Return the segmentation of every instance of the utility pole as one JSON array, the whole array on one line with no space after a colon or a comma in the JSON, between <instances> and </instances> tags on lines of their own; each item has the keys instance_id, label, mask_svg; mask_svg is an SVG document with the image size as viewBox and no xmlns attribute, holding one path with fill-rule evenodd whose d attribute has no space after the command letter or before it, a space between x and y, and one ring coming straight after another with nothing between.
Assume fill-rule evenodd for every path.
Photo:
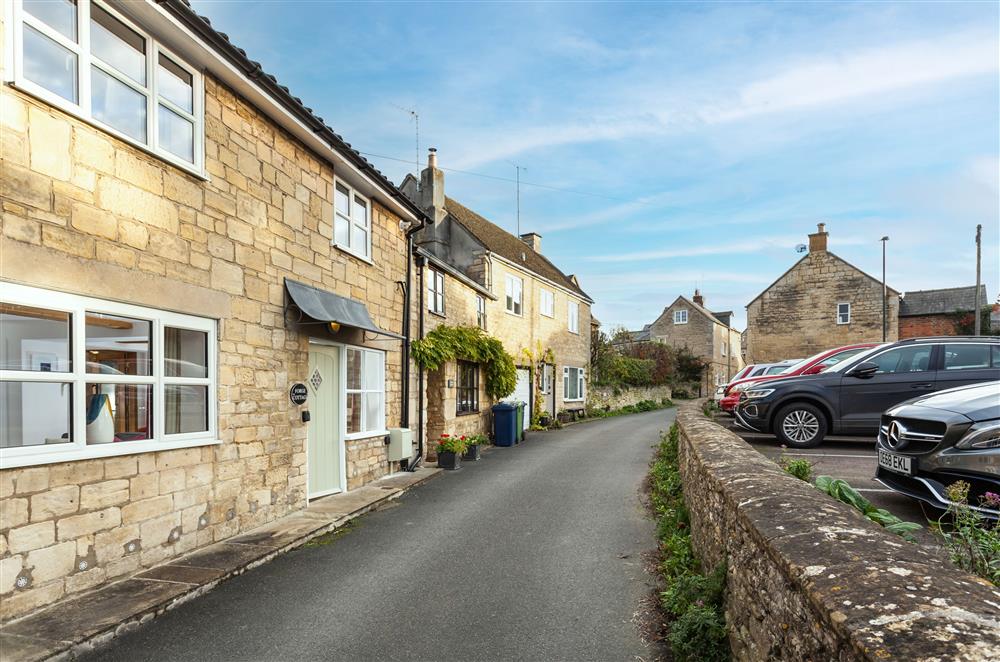
<instances>
[{"instance_id":1,"label":"utility pole","mask_svg":"<svg viewBox=\"0 0 1000 662\"><path fill-rule=\"evenodd\" d=\"M982 305L980 301L981 277L981 235L982 225L977 223L976 236L976 274L974 322L974 335L978 337L981 333L981 311Z\"/></svg>"},{"instance_id":2,"label":"utility pole","mask_svg":"<svg viewBox=\"0 0 1000 662\"><path fill-rule=\"evenodd\" d=\"M882 341L886 343L887 339L888 322L887 315L887 296L886 273L886 243L890 238L884 235L880 240L882 243Z\"/></svg>"}]
</instances>

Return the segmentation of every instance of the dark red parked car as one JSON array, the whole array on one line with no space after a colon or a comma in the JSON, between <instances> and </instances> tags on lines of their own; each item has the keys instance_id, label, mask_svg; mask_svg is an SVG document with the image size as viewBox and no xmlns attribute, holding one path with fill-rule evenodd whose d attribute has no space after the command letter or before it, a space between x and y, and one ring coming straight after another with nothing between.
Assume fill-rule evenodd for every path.
<instances>
[{"instance_id":1,"label":"dark red parked car","mask_svg":"<svg viewBox=\"0 0 1000 662\"><path fill-rule=\"evenodd\" d=\"M794 376L816 374L840 362L876 346L879 343L861 343L836 348L824 351L795 364L779 374L765 375L735 380L727 386L724 397L720 400L720 406L724 411L731 412L739 402L741 392L749 386L763 381L786 378Z\"/></svg>"}]
</instances>

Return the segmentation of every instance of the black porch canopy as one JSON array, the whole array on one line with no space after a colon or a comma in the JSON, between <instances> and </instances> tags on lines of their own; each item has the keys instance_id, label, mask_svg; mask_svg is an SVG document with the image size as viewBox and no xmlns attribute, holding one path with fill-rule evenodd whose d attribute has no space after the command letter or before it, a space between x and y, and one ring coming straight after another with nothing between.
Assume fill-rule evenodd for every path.
<instances>
[{"instance_id":1,"label":"black porch canopy","mask_svg":"<svg viewBox=\"0 0 1000 662\"><path fill-rule=\"evenodd\" d=\"M401 335L382 329L375 325L365 305L361 302L310 286L285 277L284 282L286 290L292 303L305 315L320 323L336 322L342 326L349 327L398 339L404 339Z\"/></svg>"}]
</instances>

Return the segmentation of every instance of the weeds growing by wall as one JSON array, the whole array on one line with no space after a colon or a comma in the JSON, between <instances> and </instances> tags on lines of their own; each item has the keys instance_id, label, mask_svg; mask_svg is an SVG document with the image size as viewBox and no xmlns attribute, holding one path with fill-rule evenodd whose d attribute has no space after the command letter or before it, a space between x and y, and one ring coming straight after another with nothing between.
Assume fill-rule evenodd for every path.
<instances>
[{"instance_id":1,"label":"weeds growing by wall","mask_svg":"<svg viewBox=\"0 0 1000 662\"><path fill-rule=\"evenodd\" d=\"M663 434L650 470L651 504L656 517L660 557L658 568L666 589L661 593L661 605L668 619L668 639L673 657L677 662L721 662L729 659L730 655L724 611L726 572L725 560L705 576L691 546L689 515L684 500L678 462L679 426L675 423L667 434Z\"/></svg>"}]
</instances>

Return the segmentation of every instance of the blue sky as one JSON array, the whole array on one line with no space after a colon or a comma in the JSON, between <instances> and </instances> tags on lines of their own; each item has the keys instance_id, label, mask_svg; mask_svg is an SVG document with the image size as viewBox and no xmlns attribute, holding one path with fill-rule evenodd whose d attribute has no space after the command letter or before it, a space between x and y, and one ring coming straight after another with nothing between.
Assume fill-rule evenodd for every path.
<instances>
[{"instance_id":1,"label":"blue sky","mask_svg":"<svg viewBox=\"0 0 1000 662\"><path fill-rule=\"evenodd\" d=\"M799 258L794 249L821 220L828 224L831 250L873 275L881 273L880 236L889 235L888 283L900 291L974 284L974 225L983 223L983 278L992 301L1000 289L1000 16L997 3L442 3L226 2L197 0L192 4L361 151L402 160L368 157L396 183L416 166L414 124L402 107L419 111L421 152L437 146L442 167L513 179L513 161L522 166L521 229L543 234L543 252L566 272L577 274L606 329L649 323L677 296L700 286L713 310L733 309L742 328L746 303ZM512 232L516 226L513 183L446 170L446 192Z\"/></svg>"}]
</instances>

